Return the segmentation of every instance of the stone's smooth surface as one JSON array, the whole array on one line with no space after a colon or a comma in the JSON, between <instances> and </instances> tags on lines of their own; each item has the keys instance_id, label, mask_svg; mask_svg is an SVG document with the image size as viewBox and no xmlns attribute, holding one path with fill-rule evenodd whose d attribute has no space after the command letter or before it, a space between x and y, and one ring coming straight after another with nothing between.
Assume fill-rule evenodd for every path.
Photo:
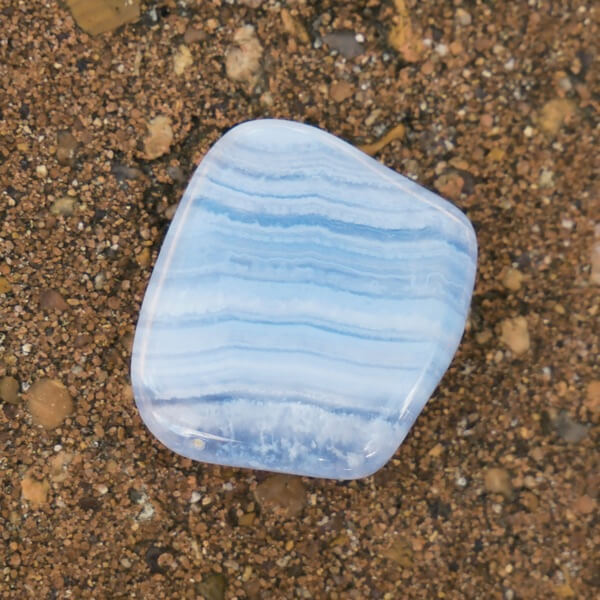
<instances>
[{"instance_id":1,"label":"stone's smooth surface","mask_svg":"<svg viewBox=\"0 0 600 600\"><path fill-rule=\"evenodd\" d=\"M77 24L86 32L92 35L103 33L114 30L124 24L135 21L139 18L140 12L139 0L66 0L66 4L68 5Z\"/></svg>"},{"instance_id":2,"label":"stone's smooth surface","mask_svg":"<svg viewBox=\"0 0 600 600\"><path fill-rule=\"evenodd\" d=\"M40 425L47 429L53 429L61 425L65 418L69 416L73 411L73 401L69 392L62 382L52 379L45 378L37 381L31 386L27 392L27 397L28 407L35 424Z\"/></svg>"},{"instance_id":3,"label":"stone's smooth surface","mask_svg":"<svg viewBox=\"0 0 600 600\"><path fill-rule=\"evenodd\" d=\"M379 469L397 449L450 363L463 331L476 272L476 239L470 223L459 210L430 191L388 169L350 145L316 128L287 121L264 120L245 123L229 131L207 154L191 180L170 227L147 289L136 331L132 361L132 387L143 420L160 441L178 453L201 461L307 475L345 479L365 476Z\"/></svg>"}]
</instances>

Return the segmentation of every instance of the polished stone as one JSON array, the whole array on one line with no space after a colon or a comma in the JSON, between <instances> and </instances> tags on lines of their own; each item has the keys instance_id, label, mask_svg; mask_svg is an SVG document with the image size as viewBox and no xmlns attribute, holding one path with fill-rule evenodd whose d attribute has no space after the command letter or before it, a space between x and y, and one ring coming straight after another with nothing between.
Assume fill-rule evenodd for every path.
<instances>
[{"instance_id":1,"label":"polished stone","mask_svg":"<svg viewBox=\"0 0 600 600\"><path fill-rule=\"evenodd\" d=\"M195 172L174 217L148 285L136 331L132 363L132 380L136 402L143 420L158 439L175 452L200 461L339 479L363 477L379 469L397 449L451 362L462 335L470 303L476 269L477 243L471 223L456 207L416 183L392 171L340 139L313 127L287 121L259 120L236 126L214 145Z\"/></svg>"}]
</instances>

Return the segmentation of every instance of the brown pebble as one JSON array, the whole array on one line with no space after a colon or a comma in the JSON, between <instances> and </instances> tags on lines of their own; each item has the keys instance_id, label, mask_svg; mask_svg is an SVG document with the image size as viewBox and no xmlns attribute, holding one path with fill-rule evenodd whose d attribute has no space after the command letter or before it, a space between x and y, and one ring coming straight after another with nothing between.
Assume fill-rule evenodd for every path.
<instances>
[{"instance_id":1,"label":"brown pebble","mask_svg":"<svg viewBox=\"0 0 600 600\"><path fill-rule=\"evenodd\" d=\"M507 289L511 291L517 291L520 289L523 279L523 274L517 269L509 268L505 273L502 279L502 285Z\"/></svg>"},{"instance_id":2,"label":"brown pebble","mask_svg":"<svg viewBox=\"0 0 600 600\"><path fill-rule=\"evenodd\" d=\"M485 472L484 483L485 487L488 492L501 494L508 499L512 497L513 492L513 488L510 475L506 469L500 468L490 468Z\"/></svg>"},{"instance_id":3,"label":"brown pebble","mask_svg":"<svg viewBox=\"0 0 600 600\"><path fill-rule=\"evenodd\" d=\"M564 98L560 98L549 101L543 107L539 119L539 126L544 132L552 136L557 135L562 126L572 118L575 113L575 105L573 101Z\"/></svg>"},{"instance_id":4,"label":"brown pebble","mask_svg":"<svg viewBox=\"0 0 600 600\"><path fill-rule=\"evenodd\" d=\"M9 564L12 568L16 568L20 566L21 562L21 558L20 553L16 552L12 554L11 555L9 559Z\"/></svg>"},{"instance_id":5,"label":"brown pebble","mask_svg":"<svg viewBox=\"0 0 600 600\"><path fill-rule=\"evenodd\" d=\"M69 216L73 215L75 211L76 205L76 201L74 198L66 196L67 197L60 198L53 202L52 206L50 208L50 213L54 215Z\"/></svg>"},{"instance_id":6,"label":"brown pebble","mask_svg":"<svg viewBox=\"0 0 600 600\"><path fill-rule=\"evenodd\" d=\"M260 60L262 56L263 49L255 33L254 27L247 25L236 30L233 37L234 45L227 51L226 58L226 72L228 77L234 81L245 82L252 87L256 84L261 67Z\"/></svg>"},{"instance_id":7,"label":"brown pebble","mask_svg":"<svg viewBox=\"0 0 600 600\"><path fill-rule=\"evenodd\" d=\"M204 41L207 37L206 32L201 29L198 29L192 26L188 26L184 34L184 41L186 45L196 43L200 41Z\"/></svg>"},{"instance_id":8,"label":"brown pebble","mask_svg":"<svg viewBox=\"0 0 600 600\"><path fill-rule=\"evenodd\" d=\"M303 43L307 44L310 43L310 37L305 28L299 20L292 16L289 10L283 7L280 12L283 28L286 32Z\"/></svg>"},{"instance_id":9,"label":"brown pebble","mask_svg":"<svg viewBox=\"0 0 600 600\"><path fill-rule=\"evenodd\" d=\"M64 451L60 451L49 459L50 473L50 478L53 483L62 483L68 478L67 468L74 458L72 454Z\"/></svg>"},{"instance_id":10,"label":"brown pebble","mask_svg":"<svg viewBox=\"0 0 600 600\"><path fill-rule=\"evenodd\" d=\"M42 310L53 310L58 312L62 312L68 309L68 305L61 294L55 290L47 289L42 292L40 296L40 306Z\"/></svg>"},{"instance_id":11,"label":"brown pebble","mask_svg":"<svg viewBox=\"0 0 600 600\"><path fill-rule=\"evenodd\" d=\"M107 304L111 310L118 310L120 307L120 299L116 296L112 296L108 298Z\"/></svg>"},{"instance_id":12,"label":"brown pebble","mask_svg":"<svg viewBox=\"0 0 600 600\"><path fill-rule=\"evenodd\" d=\"M340 103L352 96L353 92L353 87L350 83L343 81L332 84L330 87L329 93L331 98L336 102Z\"/></svg>"},{"instance_id":13,"label":"brown pebble","mask_svg":"<svg viewBox=\"0 0 600 600\"><path fill-rule=\"evenodd\" d=\"M139 0L112 0L108 2L105 0L66 0L66 4L70 9L77 24L87 33L95 35L116 29L124 24L137 20L140 14L140 5Z\"/></svg>"},{"instance_id":14,"label":"brown pebble","mask_svg":"<svg viewBox=\"0 0 600 600\"><path fill-rule=\"evenodd\" d=\"M396 538L388 548L383 551L383 556L404 568L411 568L413 565L413 553L412 544L404 538Z\"/></svg>"},{"instance_id":15,"label":"brown pebble","mask_svg":"<svg viewBox=\"0 0 600 600\"><path fill-rule=\"evenodd\" d=\"M435 458L439 457L442 453L444 449L444 446L440 443L438 443L435 445L429 450L428 455L433 457Z\"/></svg>"},{"instance_id":16,"label":"brown pebble","mask_svg":"<svg viewBox=\"0 0 600 600\"><path fill-rule=\"evenodd\" d=\"M173 141L173 132L170 119L166 116L160 115L151 120L148 124L148 134L144 140L144 144L145 156L148 160L152 160L161 156L168 152Z\"/></svg>"},{"instance_id":17,"label":"brown pebble","mask_svg":"<svg viewBox=\"0 0 600 600\"><path fill-rule=\"evenodd\" d=\"M13 377L9 376L5 376L0 379L0 399L5 402L12 404L15 404L17 401L19 390L19 384L17 380Z\"/></svg>"},{"instance_id":18,"label":"brown pebble","mask_svg":"<svg viewBox=\"0 0 600 600\"><path fill-rule=\"evenodd\" d=\"M539 500L537 496L533 492L529 491L526 491L521 494L520 499L521 503L531 512L535 512L539 505Z\"/></svg>"},{"instance_id":19,"label":"brown pebble","mask_svg":"<svg viewBox=\"0 0 600 600\"><path fill-rule=\"evenodd\" d=\"M27 472L21 482L21 489L22 497L32 505L32 507L37 508L45 504L47 500L49 488L49 483L45 480L39 480L28 472Z\"/></svg>"},{"instance_id":20,"label":"brown pebble","mask_svg":"<svg viewBox=\"0 0 600 600\"><path fill-rule=\"evenodd\" d=\"M519 316L519 317L504 320L501 325L501 341L517 356L521 355L528 351L530 344L530 339L526 317Z\"/></svg>"},{"instance_id":21,"label":"brown pebble","mask_svg":"<svg viewBox=\"0 0 600 600\"><path fill-rule=\"evenodd\" d=\"M0 276L0 294L5 294L11 291L12 286L11 285L9 281L4 277Z\"/></svg>"},{"instance_id":22,"label":"brown pebble","mask_svg":"<svg viewBox=\"0 0 600 600\"><path fill-rule=\"evenodd\" d=\"M144 247L141 252L136 255L136 261L140 267L145 268L149 266L151 261L151 253L149 247Z\"/></svg>"},{"instance_id":23,"label":"brown pebble","mask_svg":"<svg viewBox=\"0 0 600 600\"><path fill-rule=\"evenodd\" d=\"M196 591L199 595L207 600L224 600L227 587L227 581L225 577L222 573L210 573L203 578L202 582L196 584Z\"/></svg>"},{"instance_id":24,"label":"brown pebble","mask_svg":"<svg viewBox=\"0 0 600 600\"><path fill-rule=\"evenodd\" d=\"M492 337L492 333L489 329L485 329L480 332L478 332L475 336L475 338L478 344L483 345L487 343Z\"/></svg>"},{"instance_id":25,"label":"brown pebble","mask_svg":"<svg viewBox=\"0 0 600 600\"><path fill-rule=\"evenodd\" d=\"M193 59L191 53L189 49L185 44L181 44L176 52L173 57L173 68L176 75L180 75L184 74L193 63Z\"/></svg>"},{"instance_id":26,"label":"brown pebble","mask_svg":"<svg viewBox=\"0 0 600 600\"><path fill-rule=\"evenodd\" d=\"M256 488L255 495L256 499L262 508L266 509L291 517L298 515L302 510L306 503L306 491L299 477L294 476L280 475L275 475L270 477L263 482Z\"/></svg>"},{"instance_id":27,"label":"brown pebble","mask_svg":"<svg viewBox=\"0 0 600 600\"><path fill-rule=\"evenodd\" d=\"M57 142L56 157L59 164L65 166L74 165L78 143L75 137L69 131L62 131L57 134Z\"/></svg>"},{"instance_id":28,"label":"brown pebble","mask_svg":"<svg viewBox=\"0 0 600 600\"><path fill-rule=\"evenodd\" d=\"M394 5L397 13L392 17L392 27L390 28L387 40L389 45L397 51L407 63L416 62L420 60L424 51L424 45L420 36L413 27L412 22L405 0L394 0Z\"/></svg>"},{"instance_id":29,"label":"brown pebble","mask_svg":"<svg viewBox=\"0 0 600 600\"><path fill-rule=\"evenodd\" d=\"M595 511L597 503L596 500L588 495L583 495L577 499L573 505L573 509L575 513L586 515L591 513Z\"/></svg>"},{"instance_id":30,"label":"brown pebble","mask_svg":"<svg viewBox=\"0 0 600 600\"><path fill-rule=\"evenodd\" d=\"M133 334L130 333L123 335L120 340L120 342L122 346L125 350L126 352L131 353L133 348L134 336Z\"/></svg>"},{"instance_id":31,"label":"brown pebble","mask_svg":"<svg viewBox=\"0 0 600 600\"><path fill-rule=\"evenodd\" d=\"M463 189L465 183L463 177L455 172L451 171L443 174L435 180L434 184L436 188L443 197L453 200L459 197Z\"/></svg>"},{"instance_id":32,"label":"brown pebble","mask_svg":"<svg viewBox=\"0 0 600 600\"><path fill-rule=\"evenodd\" d=\"M52 379L41 379L32 385L27 392L28 407L35 424L41 425L47 429L53 429L59 426L73 411L73 401L67 389L60 381Z\"/></svg>"},{"instance_id":33,"label":"brown pebble","mask_svg":"<svg viewBox=\"0 0 600 600\"><path fill-rule=\"evenodd\" d=\"M78 348L82 348L86 346L91 343L92 339L92 337L88 334L78 334L74 341L74 347Z\"/></svg>"},{"instance_id":34,"label":"brown pebble","mask_svg":"<svg viewBox=\"0 0 600 600\"><path fill-rule=\"evenodd\" d=\"M239 518L238 523L241 526L250 527L253 525L255 518L255 513L250 512L252 513L247 513L243 515Z\"/></svg>"},{"instance_id":35,"label":"brown pebble","mask_svg":"<svg viewBox=\"0 0 600 600\"><path fill-rule=\"evenodd\" d=\"M592 412L592 415L596 415L600 414L600 380L594 380L588 384L585 401L584 404L588 411Z\"/></svg>"}]
</instances>

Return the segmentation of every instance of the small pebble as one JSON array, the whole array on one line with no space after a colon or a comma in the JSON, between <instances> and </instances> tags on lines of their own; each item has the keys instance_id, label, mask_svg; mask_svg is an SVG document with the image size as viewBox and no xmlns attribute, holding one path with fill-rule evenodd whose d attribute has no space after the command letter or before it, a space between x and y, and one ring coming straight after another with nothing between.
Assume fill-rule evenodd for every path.
<instances>
[{"instance_id":1,"label":"small pebble","mask_svg":"<svg viewBox=\"0 0 600 600\"><path fill-rule=\"evenodd\" d=\"M198 583L195 588L196 589L196 593L207 600L224 600L227 587L227 581L223 573L211 573L203 577L202 582Z\"/></svg>"},{"instance_id":2,"label":"small pebble","mask_svg":"<svg viewBox=\"0 0 600 600\"><path fill-rule=\"evenodd\" d=\"M485 472L484 483L485 487L488 492L502 494L505 498L510 499L513 493L513 488L510 475L506 469L500 468L490 468Z\"/></svg>"},{"instance_id":3,"label":"small pebble","mask_svg":"<svg viewBox=\"0 0 600 600\"><path fill-rule=\"evenodd\" d=\"M540 175L538 183L541 188L551 188L554 184L554 172L548 169L543 169Z\"/></svg>"},{"instance_id":4,"label":"small pebble","mask_svg":"<svg viewBox=\"0 0 600 600\"><path fill-rule=\"evenodd\" d=\"M456 480L456 485L461 488L463 488L467 486L467 479L463 476L458 476Z\"/></svg>"},{"instance_id":5,"label":"small pebble","mask_svg":"<svg viewBox=\"0 0 600 600\"><path fill-rule=\"evenodd\" d=\"M577 444L581 442L588 434L589 427L574 420L565 412L561 412L555 421L554 425L559 436L568 443Z\"/></svg>"},{"instance_id":6,"label":"small pebble","mask_svg":"<svg viewBox=\"0 0 600 600\"><path fill-rule=\"evenodd\" d=\"M56 158L60 165L67 166L74 164L76 156L76 150L78 146L78 143L75 137L68 131L60 131L57 135L57 141Z\"/></svg>"},{"instance_id":7,"label":"small pebble","mask_svg":"<svg viewBox=\"0 0 600 600\"><path fill-rule=\"evenodd\" d=\"M168 152L173 141L173 132L170 119L166 116L160 115L151 120L148 124L148 134L144 141L144 147L146 158L152 160L161 156Z\"/></svg>"},{"instance_id":8,"label":"small pebble","mask_svg":"<svg viewBox=\"0 0 600 600\"><path fill-rule=\"evenodd\" d=\"M176 75L180 75L184 74L193 63L193 59L191 53L189 49L186 45L182 44L178 48L173 57L173 68Z\"/></svg>"},{"instance_id":9,"label":"small pebble","mask_svg":"<svg viewBox=\"0 0 600 600\"><path fill-rule=\"evenodd\" d=\"M383 556L400 566L407 569L412 568L414 563L412 544L405 537L398 537L393 540L390 546L383 551Z\"/></svg>"},{"instance_id":10,"label":"small pebble","mask_svg":"<svg viewBox=\"0 0 600 600\"><path fill-rule=\"evenodd\" d=\"M574 116L576 108L573 101L565 98L559 98L547 102L542 108L539 120L539 125L542 130L551 136L556 136L565 123L569 122Z\"/></svg>"},{"instance_id":11,"label":"small pebble","mask_svg":"<svg viewBox=\"0 0 600 600\"><path fill-rule=\"evenodd\" d=\"M11 291L12 287L9 281L4 277L0 276L0 294L6 294Z\"/></svg>"},{"instance_id":12,"label":"small pebble","mask_svg":"<svg viewBox=\"0 0 600 600\"><path fill-rule=\"evenodd\" d=\"M66 311L69 307L61 294L55 290L51 289L45 289L40 296L40 309L48 311L50 310L60 312Z\"/></svg>"},{"instance_id":13,"label":"small pebble","mask_svg":"<svg viewBox=\"0 0 600 600\"><path fill-rule=\"evenodd\" d=\"M50 209L50 212L55 215L67 216L71 216L74 214L76 205L76 200L71 197L66 196L61 198L54 201Z\"/></svg>"},{"instance_id":14,"label":"small pebble","mask_svg":"<svg viewBox=\"0 0 600 600\"><path fill-rule=\"evenodd\" d=\"M341 30L328 33L323 36L324 43L328 45L330 49L335 50L348 59L352 59L364 53L364 46L356 39L356 35L354 32L347 30Z\"/></svg>"},{"instance_id":15,"label":"small pebble","mask_svg":"<svg viewBox=\"0 0 600 600\"><path fill-rule=\"evenodd\" d=\"M462 26L467 26L471 24L472 20L470 13L465 10L459 7L456 11L455 16L457 23Z\"/></svg>"},{"instance_id":16,"label":"small pebble","mask_svg":"<svg viewBox=\"0 0 600 600\"><path fill-rule=\"evenodd\" d=\"M485 329L480 332L478 332L475 336L475 338L478 344L483 345L487 343L492 337L492 333L489 329Z\"/></svg>"},{"instance_id":17,"label":"small pebble","mask_svg":"<svg viewBox=\"0 0 600 600\"><path fill-rule=\"evenodd\" d=\"M184 41L186 45L192 44L198 42L206 40L207 35L205 31L201 29L192 26L188 26L184 34Z\"/></svg>"},{"instance_id":18,"label":"small pebble","mask_svg":"<svg viewBox=\"0 0 600 600\"><path fill-rule=\"evenodd\" d=\"M17 402L19 390L19 384L17 380L13 377L9 376L5 376L0 379L0 399L4 402L11 404L15 404Z\"/></svg>"},{"instance_id":19,"label":"small pebble","mask_svg":"<svg viewBox=\"0 0 600 600\"><path fill-rule=\"evenodd\" d=\"M589 412L594 416L600 415L600 380L594 380L589 383L587 387L586 395L584 405Z\"/></svg>"},{"instance_id":20,"label":"small pebble","mask_svg":"<svg viewBox=\"0 0 600 600\"><path fill-rule=\"evenodd\" d=\"M505 273L502 279L502 283L505 288L511 291L518 291L521 287L523 279L523 275L518 269L510 268Z\"/></svg>"},{"instance_id":21,"label":"small pebble","mask_svg":"<svg viewBox=\"0 0 600 600\"><path fill-rule=\"evenodd\" d=\"M271 510L289 517L297 516L303 509L307 501L305 489L299 477L283 475L273 475L258 485L255 491L256 500L263 509Z\"/></svg>"},{"instance_id":22,"label":"small pebble","mask_svg":"<svg viewBox=\"0 0 600 600\"><path fill-rule=\"evenodd\" d=\"M330 97L336 102L340 103L346 100L352 96L353 92L353 87L350 83L343 81L331 84L329 91Z\"/></svg>"},{"instance_id":23,"label":"small pebble","mask_svg":"<svg viewBox=\"0 0 600 600\"><path fill-rule=\"evenodd\" d=\"M505 319L501 325L501 341L511 350L514 355L519 356L528 351L530 347L530 338L527 319L521 316L520 317Z\"/></svg>"},{"instance_id":24,"label":"small pebble","mask_svg":"<svg viewBox=\"0 0 600 600\"><path fill-rule=\"evenodd\" d=\"M597 503L595 499L590 496L586 494L578 498L573 505L573 509L575 513L585 515L593 513L596 509Z\"/></svg>"},{"instance_id":25,"label":"small pebble","mask_svg":"<svg viewBox=\"0 0 600 600\"><path fill-rule=\"evenodd\" d=\"M33 418L33 422L38 425L42 425L45 429L53 429L59 426L64 420L68 416L73 412L73 401L67 389L60 381L52 379L41 379L33 384L27 392L26 396L29 410Z\"/></svg>"},{"instance_id":26,"label":"small pebble","mask_svg":"<svg viewBox=\"0 0 600 600\"><path fill-rule=\"evenodd\" d=\"M28 471L21 481L21 492L23 499L29 502L33 508L38 508L45 504L46 504L50 487L47 481L43 479L41 481L35 477Z\"/></svg>"},{"instance_id":27,"label":"small pebble","mask_svg":"<svg viewBox=\"0 0 600 600\"><path fill-rule=\"evenodd\" d=\"M226 72L228 77L234 81L247 83L252 89L257 82L261 68L260 62L263 51L261 44L256 35L254 27L246 25L236 30L233 37L234 45L230 47L226 54Z\"/></svg>"},{"instance_id":28,"label":"small pebble","mask_svg":"<svg viewBox=\"0 0 600 600\"><path fill-rule=\"evenodd\" d=\"M110 31L112 31L125 24L137 20L140 15L140 4L139 0L112 0L108 2L105 0L66 0L66 4L70 9L75 20L81 29L92 35L96 35Z\"/></svg>"},{"instance_id":29,"label":"small pebble","mask_svg":"<svg viewBox=\"0 0 600 600\"><path fill-rule=\"evenodd\" d=\"M298 19L291 15L290 11L286 8L282 8L280 13L284 31L285 31L296 39L305 44L310 43L311 39L308 33L302 23Z\"/></svg>"},{"instance_id":30,"label":"small pebble","mask_svg":"<svg viewBox=\"0 0 600 600\"><path fill-rule=\"evenodd\" d=\"M151 261L151 253L149 247L144 247L139 254L136 255L136 261L140 267L144 268L148 267Z\"/></svg>"}]
</instances>

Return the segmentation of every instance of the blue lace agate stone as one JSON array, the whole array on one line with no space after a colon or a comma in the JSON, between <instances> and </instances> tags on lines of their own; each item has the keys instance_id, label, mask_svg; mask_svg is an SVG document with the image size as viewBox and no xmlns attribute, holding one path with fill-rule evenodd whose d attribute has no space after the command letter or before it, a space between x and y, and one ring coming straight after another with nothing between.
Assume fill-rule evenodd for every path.
<instances>
[{"instance_id":1,"label":"blue lace agate stone","mask_svg":"<svg viewBox=\"0 0 600 600\"><path fill-rule=\"evenodd\" d=\"M161 250L146 293L136 331L132 363L133 390L142 419L156 437L175 452L199 461L346 480L369 475L382 466L395 452L452 360L464 329L476 272L477 239L467 218L453 205L337 138L316 128L288 121L262 120L238 125L213 146L196 171L180 203Z\"/></svg>"}]
</instances>

